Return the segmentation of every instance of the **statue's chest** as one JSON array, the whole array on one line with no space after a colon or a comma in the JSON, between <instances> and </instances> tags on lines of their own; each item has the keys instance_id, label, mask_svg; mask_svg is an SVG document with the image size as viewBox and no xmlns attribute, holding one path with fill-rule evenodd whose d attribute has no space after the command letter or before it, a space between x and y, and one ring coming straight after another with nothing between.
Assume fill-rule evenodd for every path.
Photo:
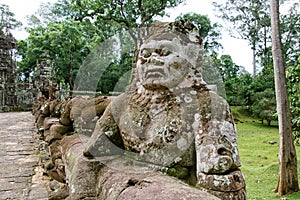
<instances>
[{"instance_id":1,"label":"statue's chest","mask_svg":"<svg viewBox=\"0 0 300 200\"><path fill-rule=\"evenodd\" d=\"M187 118L191 118L179 108L181 107L172 106L168 106L161 104L153 104L147 109L143 110L133 109L129 109L125 112L119 125L121 135L126 149L136 152L149 151L152 149L159 149L169 145L177 145L178 140L182 141L182 137L189 137L185 140L190 140L189 138L192 133L191 128L191 124Z\"/></svg>"},{"instance_id":2,"label":"statue's chest","mask_svg":"<svg viewBox=\"0 0 300 200\"><path fill-rule=\"evenodd\" d=\"M126 153L132 155L133 153L137 160L143 160L150 163L154 163L165 166L170 166L172 162L179 163L185 166L191 166L193 161L195 134L194 136L195 117L195 113L199 112L195 95L189 93L182 95L177 95L172 98L167 99L162 102L157 103L142 101L135 105L129 105L124 108L117 121L120 135L121 135Z\"/></svg>"}]
</instances>

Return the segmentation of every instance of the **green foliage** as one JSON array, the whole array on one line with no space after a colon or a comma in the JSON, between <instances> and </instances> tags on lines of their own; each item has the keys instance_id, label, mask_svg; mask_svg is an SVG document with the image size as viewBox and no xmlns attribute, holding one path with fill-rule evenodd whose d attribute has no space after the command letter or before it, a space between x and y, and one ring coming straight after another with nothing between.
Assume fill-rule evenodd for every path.
<instances>
[{"instance_id":1,"label":"green foliage","mask_svg":"<svg viewBox=\"0 0 300 200\"><path fill-rule=\"evenodd\" d=\"M30 27L36 27L40 26L45 27L50 23L53 22L57 22L55 23L61 22L67 19L71 19L75 20L79 17L79 13L71 9L70 0L58 0L54 3L50 3L50 2L45 3L41 3L37 12L33 15L31 15L27 16L27 20Z\"/></svg>"},{"instance_id":2,"label":"green foliage","mask_svg":"<svg viewBox=\"0 0 300 200\"><path fill-rule=\"evenodd\" d=\"M96 26L95 24L88 20L79 21L74 19L78 18L79 13L70 9L70 1L66 0L60 0L54 4L47 3L41 5L39 12L34 15L30 16L30 24L33 26L26 28L30 35L25 41L19 41L20 49L18 53L24 59L20 62L19 72L28 78L29 74L34 71L34 67L39 60L46 58L53 61L54 81L68 83L68 84L72 90L78 73L78 72L85 58L98 44L114 34L117 29L112 23L108 26Z\"/></svg>"},{"instance_id":3,"label":"green foliage","mask_svg":"<svg viewBox=\"0 0 300 200\"><path fill-rule=\"evenodd\" d=\"M262 120L262 124L265 119L267 122L269 126L272 120L276 120L276 105L275 92L272 88L268 88L264 90L264 91L253 94L253 98L252 96L254 102L251 108L252 108L252 112L254 116L258 117Z\"/></svg>"},{"instance_id":4,"label":"green foliage","mask_svg":"<svg viewBox=\"0 0 300 200\"><path fill-rule=\"evenodd\" d=\"M295 137L296 137L298 141L300 137L300 56L298 59L298 64L294 66L289 67L287 71L287 74L288 88L290 105L292 121L292 126Z\"/></svg>"},{"instance_id":5,"label":"green foliage","mask_svg":"<svg viewBox=\"0 0 300 200\"><path fill-rule=\"evenodd\" d=\"M125 72L131 71L133 54L132 47L128 52L119 54L116 51L122 51L126 48L126 41L120 41L119 44L112 40L108 42L109 38L114 38L117 32L122 32L125 28L133 40L139 38L134 28L145 26L153 21L153 17L165 15L165 8L173 7L185 1L183 0L143 1L118 1L114 2L106 0L101 1L89 0L80 1L74 0L60 0L54 4L42 4L37 14L29 17L31 27L27 29L30 35L27 40L18 42L21 47L19 54L24 58L20 64L20 72L27 77L33 70L37 62L46 57L54 63L54 79L58 82L62 81L69 84L72 90L75 83L75 89L90 90L101 90L104 94L113 90L117 82L126 84L129 80L126 78L119 80ZM112 52L117 43L120 49ZM129 44L137 48L137 43L130 42ZM119 84L118 90L122 90L125 88Z\"/></svg>"},{"instance_id":6,"label":"green foliage","mask_svg":"<svg viewBox=\"0 0 300 200\"><path fill-rule=\"evenodd\" d=\"M153 22L153 18L156 16L165 16L165 9L177 6L181 3L185 2L185 0L139 0L135 1L125 0L119 1L104 0L100 1L96 0L71 0L71 5L73 10L80 13L79 17L76 19L81 21L85 20L94 21L96 25L103 26L103 25L110 26L114 23L114 26L118 26L126 29L130 34L133 40L136 41L135 45L137 48L140 44L140 28L146 27L148 25Z\"/></svg>"},{"instance_id":7,"label":"green foliage","mask_svg":"<svg viewBox=\"0 0 300 200\"><path fill-rule=\"evenodd\" d=\"M253 80L250 87L251 93L250 103L252 114L256 117L261 119L263 124L263 120L267 120L267 123L270 124L272 120L276 120L276 102L275 91L274 76L274 72L273 67L270 65L264 68Z\"/></svg>"},{"instance_id":8,"label":"green foliage","mask_svg":"<svg viewBox=\"0 0 300 200\"><path fill-rule=\"evenodd\" d=\"M231 105L238 106L236 105L243 106L248 106L250 101L251 95L250 86L252 82L253 78L252 77L249 73L245 72L247 73L242 74L238 77L230 79L229 80L225 82L226 95L228 103Z\"/></svg>"},{"instance_id":9,"label":"green foliage","mask_svg":"<svg viewBox=\"0 0 300 200\"><path fill-rule=\"evenodd\" d=\"M129 83L131 76L131 71L133 64L134 47L134 43L131 39L130 35L126 32L122 32L117 34L113 37L111 37L102 42L93 49L85 59L78 72L75 86L77 90L81 90L100 91L104 94L107 94L111 91L115 91L119 92L124 91L124 89ZM127 76L123 77L125 73L126 75Z\"/></svg>"},{"instance_id":10,"label":"green foliage","mask_svg":"<svg viewBox=\"0 0 300 200\"><path fill-rule=\"evenodd\" d=\"M261 64L264 68L270 62L271 52L270 43L271 39L270 8L268 0L237 0L239 1L229 0L222 4L214 1L214 6L218 9L220 17L224 20L230 22L230 26L226 27L233 37L236 37L248 40L250 45L254 52L254 58L257 63L259 59ZM291 8L288 13L280 16L280 28L281 28L283 48L288 65L295 64L295 61L300 53L299 40L300 16L296 2Z\"/></svg>"},{"instance_id":11,"label":"green foliage","mask_svg":"<svg viewBox=\"0 0 300 200\"><path fill-rule=\"evenodd\" d=\"M253 51L254 60L257 61L256 55L266 53L267 44L270 40L270 14L269 1L267 0L232 0L228 0L223 4L214 1L214 5L218 10L220 14L218 15L224 20L230 22L231 26L226 28L233 37L241 38L247 40ZM256 74L256 67L254 62L254 77Z\"/></svg>"},{"instance_id":12,"label":"green foliage","mask_svg":"<svg viewBox=\"0 0 300 200\"><path fill-rule=\"evenodd\" d=\"M217 55L217 51L223 46L217 41L220 40L221 34L221 25L217 23L212 24L208 16L194 13L186 13L188 14L181 15L176 18L176 20L186 19L190 21L194 24L195 24L199 31L199 35L203 38L203 45L204 49L207 54L216 55Z\"/></svg>"},{"instance_id":13,"label":"green foliage","mask_svg":"<svg viewBox=\"0 0 300 200\"><path fill-rule=\"evenodd\" d=\"M33 72L34 68L35 65L37 60L27 54L29 52L33 53L33 51L34 49L31 50L28 48L27 41L23 40L19 40L21 41L18 41L18 52L17 52L19 56L22 56L22 61L18 63L18 71L21 77L23 77L24 81L29 81L30 73Z\"/></svg>"},{"instance_id":14,"label":"green foliage","mask_svg":"<svg viewBox=\"0 0 300 200\"><path fill-rule=\"evenodd\" d=\"M288 66L295 65L297 65L297 60L300 54L300 43L299 39L300 21L300 14L297 5L298 4L294 4L289 11L288 14L282 15L280 19L280 24L282 41L283 45L283 50L285 54L285 59Z\"/></svg>"},{"instance_id":15,"label":"green foliage","mask_svg":"<svg viewBox=\"0 0 300 200\"><path fill-rule=\"evenodd\" d=\"M130 80L131 77L130 77L133 61L133 56L132 56L129 51L128 53L123 54L120 59L112 63L108 66L104 72L101 77L101 81L98 83L97 90L103 91L102 92L102 93L107 94L112 91L117 92L123 92L125 91L125 87L129 84ZM129 71L130 74L125 74ZM123 75L125 75L126 76L122 79ZM117 84L120 87L116 87Z\"/></svg>"},{"instance_id":16,"label":"green foliage","mask_svg":"<svg viewBox=\"0 0 300 200\"><path fill-rule=\"evenodd\" d=\"M110 23L112 21L119 23L128 28L139 28L143 27L149 23L155 16L165 16L165 9L168 8L177 6L179 4L184 2L184 0L143 0L133 1L127 0L119 1L104 0L100 1L96 0L71 0L71 3L73 10L80 12L81 15L79 20L83 20L85 18L90 18L93 20L97 20L101 19L106 21Z\"/></svg>"},{"instance_id":17,"label":"green foliage","mask_svg":"<svg viewBox=\"0 0 300 200\"><path fill-rule=\"evenodd\" d=\"M222 76L225 87L226 93L226 98L228 102L231 106L243 106L248 107L254 116L261 119L262 123L265 119L269 125L273 120L276 120L276 101L275 94L274 75L272 65L267 66L254 78L247 72L241 67L235 64L232 60L231 56L227 55L222 55L219 59L215 58L215 62L219 67L220 73Z\"/></svg>"},{"instance_id":18,"label":"green foliage","mask_svg":"<svg viewBox=\"0 0 300 200\"><path fill-rule=\"evenodd\" d=\"M219 58L221 59L215 58L214 61L217 66L218 66L225 88L226 94L226 98L229 104L237 106L237 105L241 105L245 106L248 105L250 97L250 90L249 92L251 81L252 83L252 78L250 74L242 67L235 64L232 59L230 55L223 55Z\"/></svg>"},{"instance_id":19,"label":"green foliage","mask_svg":"<svg viewBox=\"0 0 300 200\"><path fill-rule=\"evenodd\" d=\"M40 26L35 28L30 28L29 31L30 34L28 39L24 41L19 41L20 48L19 55L22 55L23 59L20 63L20 72L27 73L33 70L38 60L45 58L52 60L54 64L55 79L59 82L63 80L67 83L69 83L72 87L78 70L84 58L89 52L89 38L85 35L85 31L87 27L83 24L72 20L66 20L60 23L50 22L46 28Z\"/></svg>"},{"instance_id":20,"label":"green foliage","mask_svg":"<svg viewBox=\"0 0 300 200\"><path fill-rule=\"evenodd\" d=\"M9 6L4 4L0 4L0 32L5 33L7 33L16 28L22 25L21 22L18 21L14 18L15 16L16 15L9 10Z\"/></svg>"},{"instance_id":21,"label":"green foliage","mask_svg":"<svg viewBox=\"0 0 300 200\"><path fill-rule=\"evenodd\" d=\"M219 62L219 66L221 73L222 76L224 81L226 81L230 79L238 77L238 72L240 67L235 64L232 59L230 55L222 55L220 58Z\"/></svg>"}]
</instances>

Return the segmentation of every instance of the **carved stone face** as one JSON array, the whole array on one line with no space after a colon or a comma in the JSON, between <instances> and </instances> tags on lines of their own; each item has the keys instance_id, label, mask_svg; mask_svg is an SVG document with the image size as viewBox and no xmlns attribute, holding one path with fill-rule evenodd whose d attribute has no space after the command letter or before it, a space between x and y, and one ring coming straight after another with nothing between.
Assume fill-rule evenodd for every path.
<instances>
[{"instance_id":1,"label":"carved stone face","mask_svg":"<svg viewBox=\"0 0 300 200\"><path fill-rule=\"evenodd\" d=\"M174 40L173 41L165 40L158 41L154 40L150 40L149 42L145 43L141 46L137 63L137 68L138 78L141 83L145 88L150 89L160 88L162 87L167 88L171 88L175 87L181 83L185 78L189 70L189 64L186 58L182 56L182 45L178 41Z\"/></svg>"}]
</instances>

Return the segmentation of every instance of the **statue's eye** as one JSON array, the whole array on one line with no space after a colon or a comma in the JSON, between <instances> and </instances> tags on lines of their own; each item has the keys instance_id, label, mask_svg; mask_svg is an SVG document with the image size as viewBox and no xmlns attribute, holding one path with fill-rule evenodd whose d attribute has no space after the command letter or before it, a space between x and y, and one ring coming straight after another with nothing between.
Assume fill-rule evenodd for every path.
<instances>
[{"instance_id":1,"label":"statue's eye","mask_svg":"<svg viewBox=\"0 0 300 200\"><path fill-rule=\"evenodd\" d=\"M165 47L163 49L162 47L161 54L160 52L161 56L166 56L170 54L171 52L169 48Z\"/></svg>"},{"instance_id":2,"label":"statue's eye","mask_svg":"<svg viewBox=\"0 0 300 200\"><path fill-rule=\"evenodd\" d=\"M145 49L144 48L141 52L141 56L145 58L146 58L150 57L151 53L149 50Z\"/></svg>"}]
</instances>

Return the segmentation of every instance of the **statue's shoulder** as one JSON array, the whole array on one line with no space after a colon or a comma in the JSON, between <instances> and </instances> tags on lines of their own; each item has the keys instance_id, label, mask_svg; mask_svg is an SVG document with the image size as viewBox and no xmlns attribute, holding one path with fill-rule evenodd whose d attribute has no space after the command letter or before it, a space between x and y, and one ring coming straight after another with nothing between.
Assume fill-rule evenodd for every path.
<instances>
[{"instance_id":1,"label":"statue's shoulder","mask_svg":"<svg viewBox=\"0 0 300 200\"><path fill-rule=\"evenodd\" d=\"M129 96L125 93L122 93L117 96L113 96L109 97L111 98L111 104L114 105L114 106L119 104L123 102L124 103L125 103L124 101L128 102L127 101L127 96Z\"/></svg>"},{"instance_id":2,"label":"statue's shoulder","mask_svg":"<svg viewBox=\"0 0 300 200\"><path fill-rule=\"evenodd\" d=\"M114 113L119 113L123 111L126 106L127 104L128 106L128 95L125 93L121 93L120 95L116 96L111 96L110 99L111 97L111 102L109 106L110 111Z\"/></svg>"},{"instance_id":3,"label":"statue's shoulder","mask_svg":"<svg viewBox=\"0 0 300 200\"><path fill-rule=\"evenodd\" d=\"M228 106L228 104L225 98L221 96L214 91L209 91L209 93L212 103L226 105L224 106Z\"/></svg>"}]
</instances>

